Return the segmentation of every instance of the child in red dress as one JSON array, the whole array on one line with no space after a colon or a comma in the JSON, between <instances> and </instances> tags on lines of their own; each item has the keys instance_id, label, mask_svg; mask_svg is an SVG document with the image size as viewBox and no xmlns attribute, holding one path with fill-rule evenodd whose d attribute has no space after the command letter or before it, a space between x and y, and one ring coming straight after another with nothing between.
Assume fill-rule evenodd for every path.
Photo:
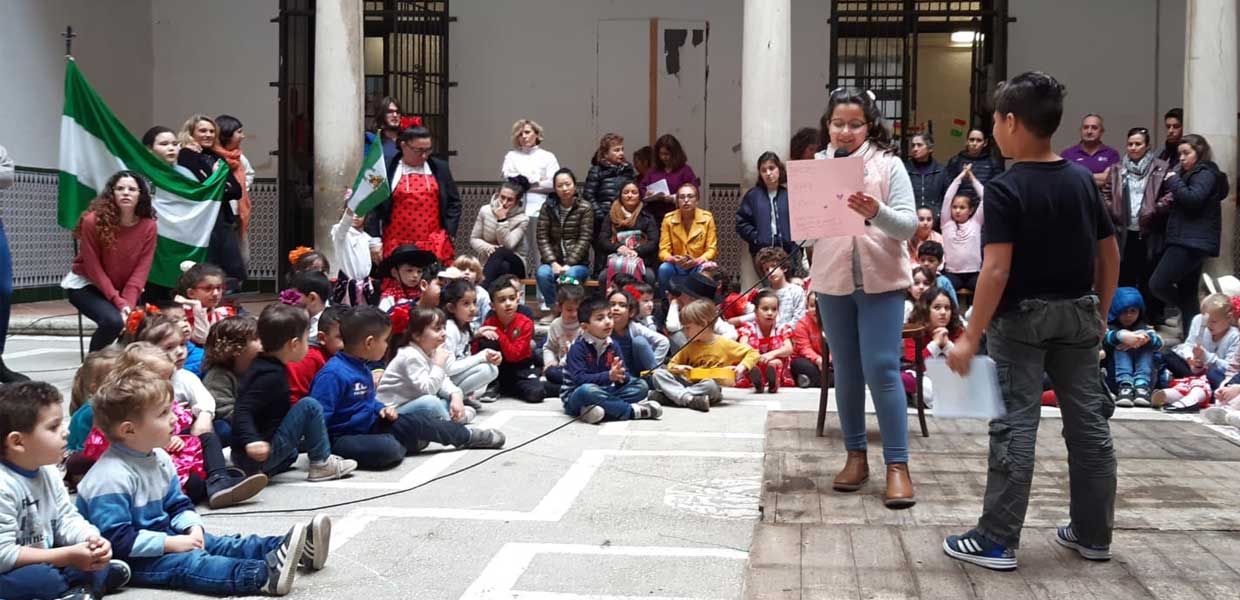
<instances>
[{"instance_id":1,"label":"child in red dress","mask_svg":"<svg viewBox=\"0 0 1240 600\"><path fill-rule=\"evenodd\" d=\"M753 322L743 324L738 329L739 342L756 349L761 353L757 364L737 380L737 387L753 387L759 394L765 388L772 393L777 392L780 385L794 385L788 365L793 349L793 324L775 325L779 312L779 299L775 292L770 290L763 290L754 297L755 318Z\"/></svg>"}]
</instances>

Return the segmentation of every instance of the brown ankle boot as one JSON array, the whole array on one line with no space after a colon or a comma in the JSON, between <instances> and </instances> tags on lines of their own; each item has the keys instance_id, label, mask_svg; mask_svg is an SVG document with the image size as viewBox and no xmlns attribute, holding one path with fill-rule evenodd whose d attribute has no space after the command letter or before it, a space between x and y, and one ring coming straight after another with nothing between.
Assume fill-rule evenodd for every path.
<instances>
[{"instance_id":1,"label":"brown ankle boot","mask_svg":"<svg viewBox=\"0 0 1240 600\"><path fill-rule=\"evenodd\" d=\"M848 451L845 465L833 482L833 488L838 491L849 492L859 490L869 477L867 455L866 451Z\"/></svg>"},{"instance_id":2,"label":"brown ankle boot","mask_svg":"<svg viewBox=\"0 0 1240 600\"><path fill-rule=\"evenodd\" d=\"M907 508L913 506L915 502L913 487L909 474L907 464L902 463L888 464L886 473L887 483L884 498L884 503L886 507L893 509Z\"/></svg>"}]
</instances>

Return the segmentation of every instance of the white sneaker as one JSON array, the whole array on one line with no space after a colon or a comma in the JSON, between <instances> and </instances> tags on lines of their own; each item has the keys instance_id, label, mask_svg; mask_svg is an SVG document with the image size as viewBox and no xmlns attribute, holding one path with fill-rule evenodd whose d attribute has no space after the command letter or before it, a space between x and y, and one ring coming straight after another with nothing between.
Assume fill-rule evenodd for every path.
<instances>
[{"instance_id":1,"label":"white sneaker","mask_svg":"<svg viewBox=\"0 0 1240 600\"><path fill-rule=\"evenodd\" d=\"M321 464L310 463L308 481L313 482L317 482L341 479L347 476L357 469L358 464L355 460L349 459L345 459L336 455L331 455Z\"/></svg>"},{"instance_id":2,"label":"white sneaker","mask_svg":"<svg viewBox=\"0 0 1240 600\"><path fill-rule=\"evenodd\" d=\"M1226 424L1226 418L1228 411L1218 406L1212 406L1202 411L1201 416L1206 422L1218 425L1222 425Z\"/></svg>"},{"instance_id":3,"label":"white sneaker","mask_svg":"<svg viewBox=\"0 0 1240 600\"><path fill-rule=\"evenodd\" d=\"M1240 428L1240 412L1232 411L1228 411L1225 417L1225 423L1230 426L1237 428Z\"/></svg>"},{"instance_id":4,"label":"white sneaker","mask_svg":"<svg viewBox=\"0 0 1240 600\"><path fill-rule=\"evenodd\" d=\"M581 421L590 424L597 424L605 418L605 411L601 406L593 405L581 412L577 418Z\"/></svg>"},{"instance_id":5,"label":"white sneaker","mask_svg":"<svg viewBox=\"0 0 1240 600\"><path fill-rule=\"evenodd\" d=\"M463 423L466 424L472 423L476 419L477 411L474 407L466 405L464 408L464 419Z\"/></svg>"}]
</instances>

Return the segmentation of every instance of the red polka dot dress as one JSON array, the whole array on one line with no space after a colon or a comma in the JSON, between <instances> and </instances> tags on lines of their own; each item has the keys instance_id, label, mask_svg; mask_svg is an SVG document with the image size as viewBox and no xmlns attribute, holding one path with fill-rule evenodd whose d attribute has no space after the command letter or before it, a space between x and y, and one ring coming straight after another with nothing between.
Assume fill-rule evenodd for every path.
<instances>
[{"instance_id":1,"label":"red polka dot dress","mask_svg":"<svg viewBox=\"0 0 1240 600\"><path fill-rule=\"evenodd\" d=\"M432 174L413 171L402 165L398 169L405 169L392 192L392 208L391 219L385 228L382 235L384 257L389 256L394 249L404 244L415 244L420 248L431 250L436 246L432 242L432 234L438 231L440 236L444 235L440 222L439 209L439 184Z\"/></svg>"},{"instance_id":2,"label":"red polka dot dress","mask_svg":"<svg viewBox=\"0 0 1240 600\"><path fill-rule=\"evenodd\" d=\"M785 324L773 326L770 335L764 335L760 326L753 322L747 322L737 328L739 339L746 340L750 346L762 353L776 350L792 339L793 327L789 324ZM780 387L796 385L792 379L791 372L787 367L792 357L779 358L779 365L772 365L775 369L775 375ZM757 365L763 381L758 382L751 382L748 373L743 374L736 380L736 388L751 388L756 383L765 387L767 383L765 371L768 365L767 361L760 360Z\"/></svg>"}]
</instances>

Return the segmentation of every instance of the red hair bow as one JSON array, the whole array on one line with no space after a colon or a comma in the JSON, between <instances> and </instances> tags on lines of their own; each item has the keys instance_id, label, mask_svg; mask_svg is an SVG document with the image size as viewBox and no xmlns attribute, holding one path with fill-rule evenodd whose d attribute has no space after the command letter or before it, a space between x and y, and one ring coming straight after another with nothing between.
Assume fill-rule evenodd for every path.
<instances>
[{"instance_id":1,"label":"red hair bow","mask_svg":"<svg viewBox=\"0 0 1240 600\"><path fill-rule=\"evenodd\" d=\"M400 126L401 130L413 127L423 127L423 119L419 116L402 116L400 119Z\"/></svg>"},{"instance_id":2,"label":"red hair bow","mask_svg":"<svg viewBox=\"0 0 1240 600\"><path fill-rule=\"evenodd\" d=\"M404 303L393 308L389 315L391 324L391 333L393 336L402 334L407 330L409 323L409 314L412 303Z\"/></svg>"},{"instance_id":3,"label":"red hair bow","mask_svg":"<svg viewBox=\"0 0 1240 600\"><path fill-rule=\"evenodd\" d=\"M1240 297L1236 296L1230 296L1229 298L1232 308L1232 318L1240 318Z\"/></svg>"},{"instance_id":4,"label":"red hair bow","mask_svg":"<svg viewBox=\"0 0 1240 600\"><path fill-rule=\"evenodd\" d=\"M126 318L125 329L131 335L135 335L138 328L148 314L159 314L160 310L155 306L147 303L143 308L139 308L132 310Z\"/></svg>"}]
</instances>

